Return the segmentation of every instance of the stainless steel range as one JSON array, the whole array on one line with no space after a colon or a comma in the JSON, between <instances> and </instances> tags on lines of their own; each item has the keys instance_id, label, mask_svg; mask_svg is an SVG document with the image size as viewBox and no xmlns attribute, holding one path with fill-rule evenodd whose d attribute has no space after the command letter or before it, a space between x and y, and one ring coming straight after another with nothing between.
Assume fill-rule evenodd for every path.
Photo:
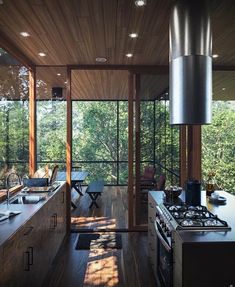
<instances>
[{"instance_id":1,"label":"stainless steel range","mask_svg":"<svg viewBox=\"0 0 235 287\"><path fill-rule=\"evenodd\" d=\"M201 205L197 206L189 206L185 204L181 205L161 204L157 206L157 212L156 216L159 223L163 230L166 235L170 235L171 230L189 230L206 231L210 231L208 230L214 231L221 230L226 231L232 229L228 226L227 222L222 220L212 213L204 206Z\"/></svg>"},{"instance_id":2,"label":"stainless steel range","mask_svg":"<svg viewBox=\"0 0 235 287\"><path fill-rule=\"evenodd\" d=\"M158 252L157 256L158 264L157 271L159 275L159 279L162 286L167 287L172 287L173 283L173 272L172 268L173 264L173 254L172 250L173 246L172 241L172 232L177 230L190 231L227 231L231 229L226 222L220 219L215 215L208 211L208 209L204 206L190 206L185 204L179 205L163 204L163 203L156 206L156 214L155 229L157 237L157 248Z\"/></svg>"}]
</instances>

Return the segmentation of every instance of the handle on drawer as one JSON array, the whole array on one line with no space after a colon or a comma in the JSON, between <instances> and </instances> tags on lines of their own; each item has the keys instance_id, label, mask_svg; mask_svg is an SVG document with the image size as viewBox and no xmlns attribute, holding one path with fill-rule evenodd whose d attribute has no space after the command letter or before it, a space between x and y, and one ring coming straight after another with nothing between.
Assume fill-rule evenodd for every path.
<instances>
[{"instance_id":1,"label":"handle on drawer","mask_svg":"<svg viewBox=\"0 0 235 287\"><path fill-rule=\"evenodd\" d=\"M29 253L30 254L29 257L29 266L33 265L34 257L34 251L33 247L28 247Z\"/></svg>"},{"instance_id":2,"label":"handle on drawer","mask_svg":"<svg viewBox=\"0 0 235 287\"><path fill-rule=\"evenodd\" d=\"M56 212L53 216L54 220L54 222L53 226L54 228L57 227L57 214Z\"/></svg>"},{"instance_id":3,"label":"handle on drawer","mask_svg":"<svg viewBox=\"0 0 235 287\"><path fill-rule=\"evenodd\" d=\"M30 253L31 252L27 251L25 252L24 253L24 271L30 271L30 263L29 265L30 259Z\"/></svg>"}]
</instances>

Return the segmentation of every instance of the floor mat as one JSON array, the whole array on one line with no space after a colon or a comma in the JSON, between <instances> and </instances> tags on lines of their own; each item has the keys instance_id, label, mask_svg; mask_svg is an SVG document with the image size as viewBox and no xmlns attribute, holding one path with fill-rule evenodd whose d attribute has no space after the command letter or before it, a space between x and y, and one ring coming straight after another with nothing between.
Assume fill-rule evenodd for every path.
<instances>
[{"instance_id":1,"label":"floor mat","mask_svg":"<svg viewBox=\"0 0 235 287\"><path fill-rule=\"evenodd\" d=\"M106 233L101 234L97 233L85 233L83 234L79 234L78 237L76 245L76 249L81 250L81 249L85 250L94 249L122 249L122 239L120 234L114 234L116 233L108 234L104 234Z\"/></svg>"}]
</instances>

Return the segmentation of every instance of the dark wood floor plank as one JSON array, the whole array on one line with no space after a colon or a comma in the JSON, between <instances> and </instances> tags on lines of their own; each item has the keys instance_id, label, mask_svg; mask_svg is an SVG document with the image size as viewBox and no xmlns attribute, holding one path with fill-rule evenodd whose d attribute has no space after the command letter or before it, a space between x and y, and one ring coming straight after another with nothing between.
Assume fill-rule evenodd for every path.
<instances>
[{"instance_id":1,"label":"dark wood floor plank","mask_svg":"<svg viewBox=\"0 0 235 287\"><path fill-rule=\"evenodd\" d=\"M77 208L72 211L72 229L80 230L83 229L101 230L102 229L126 229L127 227L128 206L127 193L127 187L110 186L106 186L102 195L97 201L100 208L96 208L94 205L91 209L89 206L91 201L88 195L84 191L84 196L81 196L76 203L77 203Z\"/></svg>"},{"instance_id":2,"label":"dark wood floor plank","mask_svg":"<svg viewBox=\"0 0 235 287\"><path fill-rule=\"evenodd\" d=\"M83 250L75 250L75 247L78 235L74 233L72 234L66 239L55 260L53 266L48 275L42 287L72 287L89 286L96 287L101 286L114 287L147 287L157 286L147 257L147 233L120 233L122 236L122 242L123 248L119 249L103 250L105 249Z\"/></svg>"}]
</instances>

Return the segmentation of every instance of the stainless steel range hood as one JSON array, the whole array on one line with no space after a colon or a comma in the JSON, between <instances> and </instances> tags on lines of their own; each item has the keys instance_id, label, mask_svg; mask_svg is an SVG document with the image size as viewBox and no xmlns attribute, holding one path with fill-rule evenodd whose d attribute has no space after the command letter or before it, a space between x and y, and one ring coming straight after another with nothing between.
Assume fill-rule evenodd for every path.
<instances>
[{"instance_id":1,"label":"stainless steel range hood","mask_svg":"<svg viewBox=\"0 0 235 287\"><path fill-rule=\"evenodd\" d=\"M210 19L206 3L205 1L197 0L180 0L175 3L171 11L170 24L170 53L169 57L170 61L170 81L169 85L170 103L170 124L207 124L211 123L212 82L212 41Z\"/></svg>"}]
</instances>

